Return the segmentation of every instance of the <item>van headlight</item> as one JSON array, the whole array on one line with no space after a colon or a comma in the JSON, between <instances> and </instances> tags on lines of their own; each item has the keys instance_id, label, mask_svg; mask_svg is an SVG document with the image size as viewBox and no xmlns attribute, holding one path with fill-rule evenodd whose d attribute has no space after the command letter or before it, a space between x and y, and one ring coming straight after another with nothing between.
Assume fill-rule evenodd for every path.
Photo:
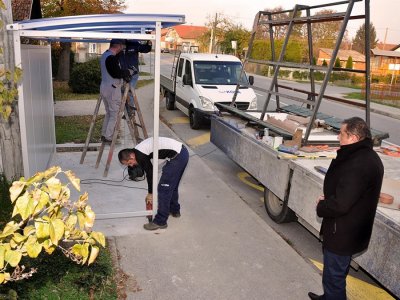
<instances>
[{"instance_id":1,"label":"van headlight","mask_svg":"<svg viewBox=\"0 0 400 300\"><path fill-rule=\"evenodd\" d=\"M248 109L251 110L256 110L257 108L257 97L253 98L250 102Z\"/></svg>"},{"instance_id":2,"label":"van headlight","mask_svg":"<svg viewBox=\"0 0 400 300\"><path fill-rule=\"evenodd\" d=\"M199 96L201 103L201 104L205 110L206 109L212 110L214 106L212 101L209 99L205 97L201 96Z\"/></svg>"}]
</instances>

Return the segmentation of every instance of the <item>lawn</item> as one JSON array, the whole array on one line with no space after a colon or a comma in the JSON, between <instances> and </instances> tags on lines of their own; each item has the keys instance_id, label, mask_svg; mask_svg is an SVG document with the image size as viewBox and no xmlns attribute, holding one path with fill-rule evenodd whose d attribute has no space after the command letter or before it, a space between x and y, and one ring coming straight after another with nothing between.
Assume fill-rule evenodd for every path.
<instances>
[{"instance_id":1,"label":"lawn","mask_svg":"<svg viewBox=\"0 0 400 300\"><path fill-rule=\"evenodd\" d=\"M70 143L85 143L89 129L92 119L92 115L85 115L81 116L64 116L66 117L56 116L55 118L56 144ZM101 138L101 128L104 117L104 115L99 115L96 121L95 127L92 136L91 143L99 143Z\"/></svg>"},{"instance_id":2,"label":"lawn","mask_svg":"<svg viewBox=\"0 0 400 300\"><path fill-rule=\"evenodd\" d=\"M371 99L371 102L389 106L396 107L400 108L400 99L395 97L392 98L394 99ZM365 99L365 95L359 92L353 92L351 93L347 93L344 97L344 98L357 100L364 101Z\"/></svg>"}]
</instances>

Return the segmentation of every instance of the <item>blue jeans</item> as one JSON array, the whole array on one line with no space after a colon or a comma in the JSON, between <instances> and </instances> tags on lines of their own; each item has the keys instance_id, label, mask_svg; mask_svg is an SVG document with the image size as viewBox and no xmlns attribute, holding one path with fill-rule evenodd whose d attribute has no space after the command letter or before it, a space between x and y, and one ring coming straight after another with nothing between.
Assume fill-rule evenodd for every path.
<instances>
[{"instance_id":1,"label":"blue jeans","mask_svg":"<svg viewBox=\"0 0 400 300\"><path fill-rule=\"evenodd\" d=\"M162 174L160 180L158 184L158 210L153 222L159 225L165 225L169 216L170 212L175 213L180 212L179 196L178 191L180 181L189 159L189 155L188 150L183 145L181 151L175 158L168 160L162 169Z\"/></svg>"},{"instance_id":2,"label":"blue jeans","mask_svg":"<svg viewBox=\"0 0 400 300\"><path fill-rule=\"evenodd\" d=\"M323 254L324 264L322 280L324 292L324 299L329 300L346 300L346 278L349 271L350 264L351 260L351 256L344 256L335 254L323 248Z\"/></svg>"}]
</instances>

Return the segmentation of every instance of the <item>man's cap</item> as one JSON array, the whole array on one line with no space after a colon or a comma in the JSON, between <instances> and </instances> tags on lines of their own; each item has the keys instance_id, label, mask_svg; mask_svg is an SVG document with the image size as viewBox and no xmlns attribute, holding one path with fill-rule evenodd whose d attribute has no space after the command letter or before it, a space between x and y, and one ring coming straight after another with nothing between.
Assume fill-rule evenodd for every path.
<instances>
[{"instance_id":1,"label":"man's cap","mask_svg":"<svg viewBox=\"0 0 400 300\"><path fill-rule=\"evenodd\" d=\"M110 45L121 44L121 45L125 45L126 43L127 42L123 39L113 39L110 41Z\"/></svg>"}]
</instances>

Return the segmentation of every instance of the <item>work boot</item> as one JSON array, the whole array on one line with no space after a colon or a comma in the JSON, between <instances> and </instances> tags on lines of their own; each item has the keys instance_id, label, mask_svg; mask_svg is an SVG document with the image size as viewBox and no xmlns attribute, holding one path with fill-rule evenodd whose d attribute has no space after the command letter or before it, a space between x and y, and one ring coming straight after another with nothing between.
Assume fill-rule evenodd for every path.
<instances>
[{"instance_id":1,"label":"work boot","mask_svg":"<svg viewBox=\"0 0 400 300\"><path fill-rule=\"evenodd\" d=\"M107 139L105 136L101 136L101 139L102 143L107 144L105 145L110 145L112 141L112 140Z\"/></svg>"},{"instance_id":2,"label":"work boot","mask_svg":"<svg viewBox=\"0 0 400 300\"><path fill-rule=\"evenodd\" d=\"M153 222L149 222L149 223L143 225L144 229L153 231L151 230L163 229L167 228L168 225L167 224L163 225L159 225Z\"/></svg>"},{"instance_id":3,"label":"work boot","mask_svg":"<svg viewBox=\"0 0 400 300\"><path fill-rule=\"evenodd\" d=\"M180 212L170 212L170 215L175 218L179 218L181 216Z\"/></svg>"},{"instance_id":4,"label":"work boot","mask_svg":"<svg viewBox=\"0 0 400 300\"><path fill-rule=\"evenodd\" d=\"M323 300L324 298L324 297L322 294L321 296L316 294L312 292L309 292L308 295L310 299L315 300Z\"/></svg>"}]
</instances>

